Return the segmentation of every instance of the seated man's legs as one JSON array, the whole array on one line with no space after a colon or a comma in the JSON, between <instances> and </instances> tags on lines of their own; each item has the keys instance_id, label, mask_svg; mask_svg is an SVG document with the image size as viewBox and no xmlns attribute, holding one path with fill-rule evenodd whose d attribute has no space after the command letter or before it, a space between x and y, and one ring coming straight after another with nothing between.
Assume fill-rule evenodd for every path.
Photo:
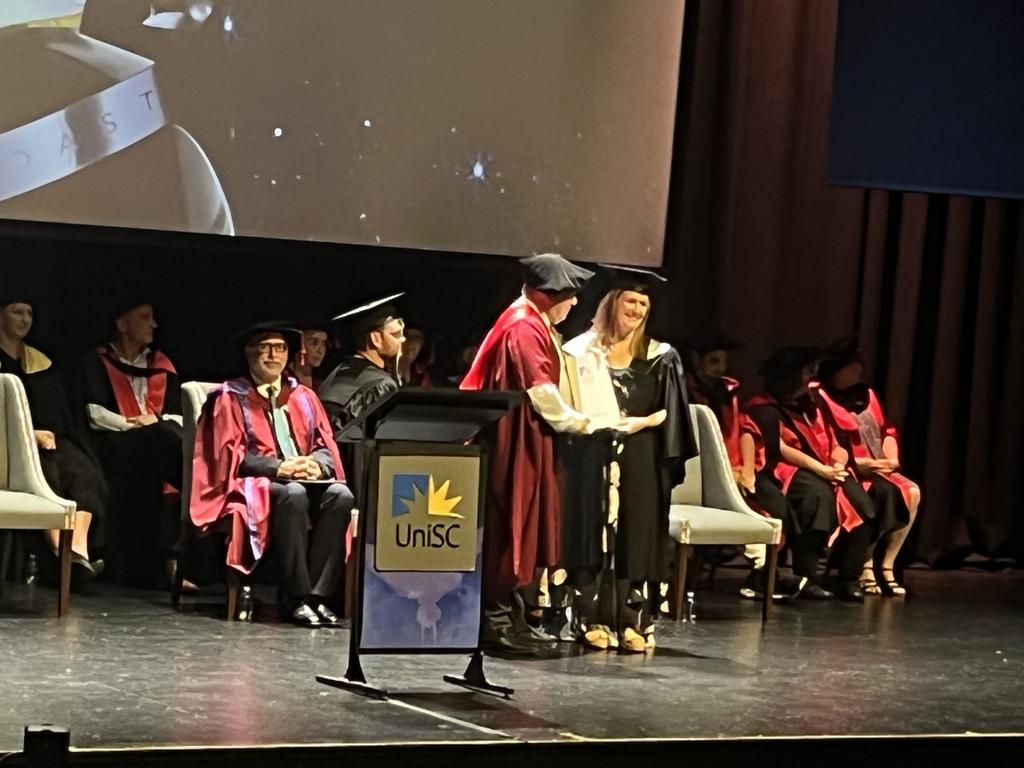
<instances>
[{"instance_id":1,"label":"seated man's legs","mask_svg":"<svg viewBox=\"0 0 1024 768\"><path fill-rule=\"evenodd\" d=\"M341 562L346 528L354 503L353 495L343 483L334 483L326 488L316 501L316 513L310 516L310 492L299 482L271 483L271 542L281 573L281 585L287 610L291 612L292 618L304 624L333 623L338 619L323 603L324 596L329 594Z\"/></svg>"},{"instance_id":2,"label":"seated man's legs","mask_svg":"<svg viewBox=\"0 0 1024 768\"><path fill-rule=\"evenodd\" d=\"M313 585L311 590L312 594L322 599L331 594L342 562L345 543L345 534L354 506L354 496L348 487L341 483L333 483L324 490L319 501L318 513L310 535L308 563L308 572Z\"/></svg>"},{"instance_id":3,"label":"seated man's legs","mask_svg":"<svg viewBox=\"0 0 1024 768\"><path fill-rule=\"evenodd\" d=\"M281 574L281 587L290 608L301 602L313 592L307 562L309 519L309 501L305 487L298 482L274 483L270 487L270 504L271 546L279 565Z\"/></svg>"}]
</instances>

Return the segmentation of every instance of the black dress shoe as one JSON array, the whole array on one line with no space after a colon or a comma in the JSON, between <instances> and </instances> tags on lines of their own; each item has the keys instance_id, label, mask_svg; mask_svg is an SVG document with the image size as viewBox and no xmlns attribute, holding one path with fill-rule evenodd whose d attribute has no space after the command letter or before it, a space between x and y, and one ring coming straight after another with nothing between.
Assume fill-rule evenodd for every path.
<instances>
[{"instance_id":1,"label":"black dress shoe","mask_svg":"<svg viewBox=\"0 0 1024 768\"><path fill-rule=\"evenodd\" d=\"M331 610L327 605L319 601L310 601L308 604L315 612L323 624L335 624L339 623L339 618Z\"/></svg>"},{"instance_id":2,"label":"black dress shoe","mask_svg":"<svg viewBox=\"0 0 1024 768\"><path fill-rule=\"evenodd\" d=\"M815 600L829 600L833 598L833 593L812 582L808 582L800 592L800 599Z\"/></svg>"},{"instance_id":3,"label":"black dress shoe","mask_svg":"<svg viewBox=\"0 0 1024 768\"><path fill-rule=\"evenodd\" d=\"M322 623L320 617L314 609L304 603L300 603L293 611L290 618L292 622L301 626L314 627L319 627Z\"/></svg>"},{"instance_id":4,"label":"black dress shoe","mask_svg":"<svg viewBox=\"0 0 1024 768\"><path fill-rule=\"evenodd\" d=\"M865 594L861 589L857 581L840 582L835 592L836 597L845 601L852 602L863 602L865 598Z\"/></svg>"}]
</instances>

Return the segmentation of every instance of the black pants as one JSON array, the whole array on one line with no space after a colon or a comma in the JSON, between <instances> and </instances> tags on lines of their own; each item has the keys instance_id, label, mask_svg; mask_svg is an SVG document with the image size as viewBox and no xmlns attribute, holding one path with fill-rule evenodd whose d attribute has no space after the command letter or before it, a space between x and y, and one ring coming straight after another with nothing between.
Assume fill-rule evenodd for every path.
<instances>
[{"instance_id":1,"label":"black pants","mask_svg":"<svg viewBox=\"0 0 1024 768\"><path fill-rule=\"evenodd\" d=\"M271 537L270 548L280 567L282 588L288 600L295 601L310 595L326 596L330 594L343 557L345 531L354 505L354 498L348 487L341 482L328 485L304 485L298 482L274 482L271 486Z\"/></svg>"},{"instance_id":2,"label":"black pants","mask_svg":"<svg viewBox=\"0 0 1024 768\"><path fill-rule=\"evenodd\" d=\"M795 514L797 532L788 541L792 553L794 574L814 578L820 553L838 522L836 494L830 483L812 472L802 469L793 476L787 495ZM838 569L840 581L854 581L858 579L869 548L875 539L877 517L872 500L852 476L843 483L843 491L862 520L862 524L851 531L841 531L834 548L833 559Z\"/></svg>"},{"instance_id":3,"label":"black pants","mask_svg":"<svg viewBox=\"0 0 1024 768\"><path fill-rule=\"evenodd\" d=\"M120 563L124 569L118 576L133 584L150 584L162 574L164 558L176 557L180 535L181 505L180 494L164 493L164 483L180 490L182 482L182 428L173 421L162 420L154 424L121 432L94 432L94 441L104 472L110 483L109 511L106 541L106 554Z\"/></svg>"}]
</instances>

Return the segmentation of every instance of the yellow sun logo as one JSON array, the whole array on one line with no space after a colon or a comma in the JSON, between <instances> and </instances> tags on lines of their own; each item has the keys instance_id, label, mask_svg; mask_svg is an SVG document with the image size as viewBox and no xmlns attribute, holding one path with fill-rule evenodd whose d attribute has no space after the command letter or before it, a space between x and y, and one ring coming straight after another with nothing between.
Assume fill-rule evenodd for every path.
<instances>
[{"instance_id":1,"label":"yellow sun logo","mask_svg":"<svg viewBox=\"0 0 1024 768\"><path fill-rule=\"evenodd\" d=\"M427 515L460 519L464 519L463 515L454 512L455 507L461 502L462 496L447 497L450 481L445 481L440 488L435 489L435 483L432 475L428 478L427 507ZM424 497L419 486L413 484L413 499L400 498L401 501L409 512L413 512Z\"/></svg>"}]
</instances>

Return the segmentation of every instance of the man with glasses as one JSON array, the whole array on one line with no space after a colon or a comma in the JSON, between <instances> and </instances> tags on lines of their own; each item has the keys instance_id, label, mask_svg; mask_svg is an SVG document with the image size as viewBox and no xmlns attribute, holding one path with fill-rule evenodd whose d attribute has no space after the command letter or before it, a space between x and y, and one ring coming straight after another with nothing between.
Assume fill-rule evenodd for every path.
<instances>
[{"instance_id":1,"label":"man with glasses","mask_svg":"<svg viewBox=\"0 0 1024 768\"><path fill-rule=\"evenodd\" d=\"M338 622L325 600L332 593L343 554L345 533L354 502L347 485L328 416L313 391L285 373L290 351L299 348L300 334L288 323L270 322L250 327L239 336L248 366L248 375L229 381L210 394L197 425L191 501L192 521L204 530L226 516L232 520L227 565L249 574L270 548L280 568L282 604L293 622L312 627Z\"/></svg>"}]
</instances>

